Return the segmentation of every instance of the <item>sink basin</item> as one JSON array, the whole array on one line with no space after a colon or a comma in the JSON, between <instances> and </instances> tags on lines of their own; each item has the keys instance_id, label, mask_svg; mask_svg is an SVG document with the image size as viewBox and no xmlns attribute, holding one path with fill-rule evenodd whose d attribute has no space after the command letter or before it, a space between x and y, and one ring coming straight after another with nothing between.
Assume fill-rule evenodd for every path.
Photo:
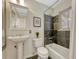
<instances>
[{"instance_id":1,"label":"sink basin","mask_svg":"<svg viewBox=\"0 0 79 59\"><path fill-rule=\"evenodd\" d=\"M17 43L22 42L29 38L29 36L28 35L24 36L26 35L22 36L9 36L8 39L12 41Z\"/></svg>"}]
</instances>

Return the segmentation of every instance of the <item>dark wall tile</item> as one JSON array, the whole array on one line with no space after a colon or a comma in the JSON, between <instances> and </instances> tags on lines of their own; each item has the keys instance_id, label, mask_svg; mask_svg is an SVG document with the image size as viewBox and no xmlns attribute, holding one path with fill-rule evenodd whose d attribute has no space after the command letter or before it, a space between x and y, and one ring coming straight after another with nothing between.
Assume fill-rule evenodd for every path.
<instances>
[{"instance_id":1,"label":"dark wall tile","mask_svg":"<svg viewBox=\"0 0 79 59\"><path fill-rule=\"evenodd\" d=\"M67 48L69 48L70 36L70 31L57 31L57 42L58 44Z\"/></svg>"}]
</instances>

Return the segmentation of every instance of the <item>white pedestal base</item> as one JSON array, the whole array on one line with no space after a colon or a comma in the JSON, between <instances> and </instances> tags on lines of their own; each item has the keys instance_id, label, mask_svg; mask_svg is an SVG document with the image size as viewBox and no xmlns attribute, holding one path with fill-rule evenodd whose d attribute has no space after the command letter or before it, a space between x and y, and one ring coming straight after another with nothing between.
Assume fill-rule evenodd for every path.
<instances>
[{"instance_id":1,"label":"white pedestal base","mask_svg":"<svg viewBox=\"0 0 79 59\"><path fill-rule=\"evenodd\" d=\"M21 43L17 43L17 59L23 59L23 42L19 42Z\"/></svg>"}]
</instances>

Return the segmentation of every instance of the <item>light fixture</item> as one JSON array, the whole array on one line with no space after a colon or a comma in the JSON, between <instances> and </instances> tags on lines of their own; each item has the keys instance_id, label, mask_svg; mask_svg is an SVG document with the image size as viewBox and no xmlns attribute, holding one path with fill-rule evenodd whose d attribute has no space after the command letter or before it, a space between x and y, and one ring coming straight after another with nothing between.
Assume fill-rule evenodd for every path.
<instances>
[{"instance_id":1,"label":"light fixture","mask_svg":"<svg viewBox=\"0 0 79 59\"><path fill-rule=\"evenodd\" d=\"M58 2L60 1L58 0L36 0L36 1L48 6L52 6L52 5L57 3Z\"/></svg>"},{"instance_id":2,"label":"light fixture","mask_svg":"<svg viewBox=\"0 0 79 59\"><path fill-rule=\"evenodd\" d=\"M18 0L20 1L20 5L24 6L24 0Z\"/></svg>"}]
</instances>

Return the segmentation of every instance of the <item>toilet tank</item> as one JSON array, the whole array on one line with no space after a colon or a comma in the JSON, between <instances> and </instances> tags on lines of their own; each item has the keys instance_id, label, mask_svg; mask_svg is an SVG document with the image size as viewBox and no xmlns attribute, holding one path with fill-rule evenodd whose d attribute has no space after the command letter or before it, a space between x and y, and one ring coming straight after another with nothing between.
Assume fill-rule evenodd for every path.
<instances>
[{"instance_id":1,"label":"toilet tank","mask_svg":"<svg viewBox=\"0 0 79 59\"><path fill-rule=\"evenodd\" d=\"M38 48L39 47L43 47L44 46L44 42L42 38L35 38L37 39L33 39L33 43L34 47Z\"/></svg>"}]
</instances>

